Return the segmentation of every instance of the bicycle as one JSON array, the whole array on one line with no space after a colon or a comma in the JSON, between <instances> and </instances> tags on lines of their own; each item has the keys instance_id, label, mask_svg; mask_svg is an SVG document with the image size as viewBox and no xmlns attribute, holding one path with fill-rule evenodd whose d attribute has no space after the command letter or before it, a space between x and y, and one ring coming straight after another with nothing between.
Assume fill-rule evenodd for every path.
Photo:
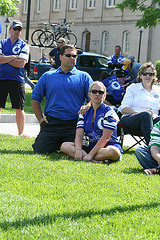
<instances>
[{"instance_id":1,"label":"bicycle","mask_svg":"<svg viewBox=\"0 0 160 240\"><path fill-rule=\"evenodd\" d=\"M71 30L67 29L70 28L73 24L71 25L67 23L65 19L64 20L61 24L51 24L49 25L53 27L53 32L52 32L45 27L45 30L38 29L34 31L31 37L32 42L36 45L46 47L50 47L53 45L55 46L58 39L62 37L66 39L66 43L68 44L69 43L75 46L77 42L77 38L72 32L71 34ZM57 30L56 28L57 26Z\"/></svg>"},{"instance_id":2,"label":"bicycle","mask_svg":"<svg viewBox=\"0 0 160 240\"><path fill-rule=\"evenodd\" d=\"M47 25L49 25L49 23L47 23L43 22L43 23L45 26L45 30L39 29L37 29L32 33L31 38L32 43L36 46L41 46L40 41L39 39L41 34L44 32L49 32L49 29L48 31ZM55 27L59 25L60 24L51 24L51 25L55 31ZM51 31L50 33L52 33Z\"/></svg>"}]
</instances>

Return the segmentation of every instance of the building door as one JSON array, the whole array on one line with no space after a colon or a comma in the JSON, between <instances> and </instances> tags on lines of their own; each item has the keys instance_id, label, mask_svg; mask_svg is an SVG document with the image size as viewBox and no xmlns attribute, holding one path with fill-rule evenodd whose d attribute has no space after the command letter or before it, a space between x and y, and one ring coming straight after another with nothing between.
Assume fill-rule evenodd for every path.
<instances>
[{"instance_id":1,"label":"building door","mask_svg":"<svg viewBox=\"0 0 160 240\"><path fill-rule=\"evenodd\" d=\"M90 51L90 37L91 33L89 31L86 35L86 42L85 47L85 51L88 52Z\"/></svg>"},{"instance_id":2,"label":"building door","mask_svg":"<svg viewBox=\"0 0 160 240\"><path fill-rule=\"evenodd\" d=\"M90 41L91 33L87 31L86 33L86 30L83 34L82 41L82 50L86 52L89 52L90 50Z\"/></svg>"}]
</instances>

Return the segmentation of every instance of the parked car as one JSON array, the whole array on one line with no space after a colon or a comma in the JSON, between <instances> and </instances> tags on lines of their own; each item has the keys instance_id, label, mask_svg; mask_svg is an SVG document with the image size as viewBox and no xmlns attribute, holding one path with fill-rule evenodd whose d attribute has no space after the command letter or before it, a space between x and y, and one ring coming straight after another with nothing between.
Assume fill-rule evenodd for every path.
<instances>
[{"instance_id":1,"label":"parked car","mask_svg":"<svg viewBox=\"0 0 160 240\"><path fill-rule=\"evenodd\" d=\"M109 71L108 64L108 59L106 56L98 54L86 52L82 52L84 53L78 53L78 56L76 64L77 69L84 71L90 74L90 75L94 81L96 80L100 80L100 73L103 71ZM53 69L53 66L49 63L36 63L34 67L34 79L37 80L39 79L41 75L45 72Z\"/></svg>"}]
</instances>

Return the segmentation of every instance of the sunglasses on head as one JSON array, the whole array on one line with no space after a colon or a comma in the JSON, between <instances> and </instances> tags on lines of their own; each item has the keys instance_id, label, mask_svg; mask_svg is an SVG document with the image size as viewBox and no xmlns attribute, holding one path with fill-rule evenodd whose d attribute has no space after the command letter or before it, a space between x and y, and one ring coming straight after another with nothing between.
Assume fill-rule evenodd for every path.
<instances>
[{"instance_id":1,"label":"sunglasses on head","mask_svg":"<svg viewBox=\"0 0 160 240\"><path fill-rule=\"evenodd\" d=\"M12 29L15 31L17 30L20 31L23 29L21 27L16 27Z\"/></svg>"},{"instance_id":2,"label":"sunglasses on head","mask_svg":"<svg viewBox=\"0 0 160 240\"><path fill-rule=\"evenodd\" d=\"M141 74L144 76L148 76L146 75L153 76L154 76L154 73L146 72Z\"/></svg>"},{"instance_id":3,"label":"sunglasses on head","mask_svg":"<svg viewBox=\"0 0 160 240\"><path fill-rule=\"evenodd\" d=\"M104 91L98 90L92 90L90 91L94 94L95 94L99 93L97 94L102 95L104 94Z\"/></svg>"},{"instance_id":4,"label":"sunglasses on head","mask_svg":"<svg viewBox=\"0 0 160 240\"><path fill-rule=\"evenodd\" d=\"M68 54L63 54L67 57L70 58L71 57L76 58L77 56L78 55Z\"/></svg>"}]
</instances>

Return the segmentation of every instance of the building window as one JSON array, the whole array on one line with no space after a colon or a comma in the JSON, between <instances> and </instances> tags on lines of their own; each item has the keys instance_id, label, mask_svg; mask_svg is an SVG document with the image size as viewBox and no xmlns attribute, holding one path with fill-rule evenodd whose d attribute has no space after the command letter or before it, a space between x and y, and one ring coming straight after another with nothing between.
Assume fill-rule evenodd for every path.
<instances>
[{"instance_id":1,"label":"building window","mask_svg":"<svg viewBox=\"0 0 160 240\"><path fill-rule=\"evenodd\" d=\"M91 9L95 8L95 0L87 0L87 9Z\"/></svg>"},{"instance_id":2,"label":"building window","mask_svg":"<svg viewBox=\"0 0 160 240\"><path fill-rule=\"evenodd\" d=\"M24 0L23 3L23 13L26 14L27 13L28 5L28 0Z\"/></svg>"},{"instance_id":3,"label":"building window","mask_svg":"<svg viewBox=\"0 0 160 240\"><path fill-rule=\"evenodd\" d=\"M76 10L77 8L77 4L78 0L70 0L69 10Z\"/></svg>"},{"instance_id":4,"label":"building window","mask_svg":"<svg viewBox=\"0 0 160 240\"><path fill-rule=\"evenodd\" d=\"M123 52L125 53L129 53L130 51L130 33L131 32L127 31L125 33L124 31L123 38Z\"/></svg>"},{"instance_id":5,"label":"building window","mask_svg":"<svg viewBox=\"0 0 160 240\"><path fill-rule=\"evenodd\" d=\"M60 0L53 0L53 11L59 11L60 9Z\"/></svg>"},{"instance_id":6,"label":"building window","mask_svg":"<svg viewBox=\"0 0 160 240\"><path fill-rule=\"evenodd\" d=\"M104 32L102 38L102 52L104 53L108 53L109 37L109 33L108 32Z\"/></svg>"},{"instance_id":7,"label":"building window","mask_svg":"<svg viewBox=\"0 0 160 240\"><path fill-rule=\"evenodd\" d=\"M37 12L40 12L40 8L41 0L37 0Z\"/></svg>"},{"instance_id":8,"label":"building window","mask_svg":"<svg viewBox=\"0 0 160 240\"><path fill-rule=\"evenodd\" d=\"M113 7L115 7L115 0L106 0L106 8Z\"/></svg>"}]
</instances>

